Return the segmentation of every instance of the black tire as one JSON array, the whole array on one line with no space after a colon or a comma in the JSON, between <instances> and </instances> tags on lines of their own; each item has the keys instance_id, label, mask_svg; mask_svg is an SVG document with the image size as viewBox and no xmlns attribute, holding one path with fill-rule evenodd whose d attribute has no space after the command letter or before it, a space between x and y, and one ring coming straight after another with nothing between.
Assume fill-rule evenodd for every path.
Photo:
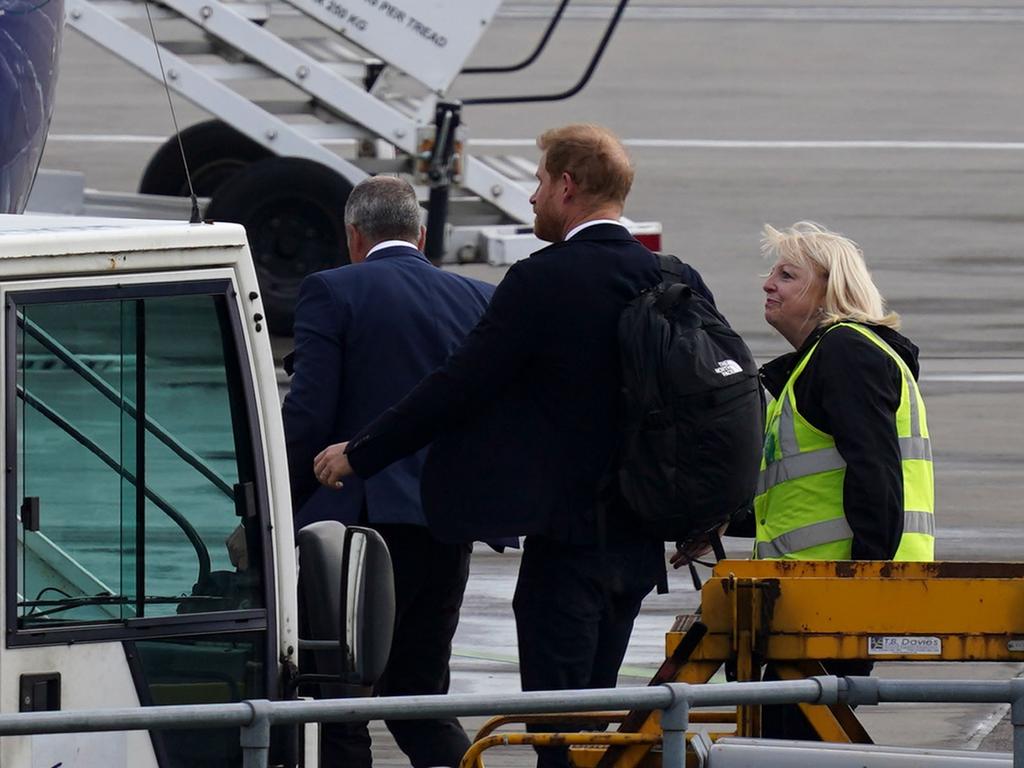
<instances>
[{"instance_id":1,"label":"black tire","mask_svg":"<svg viewBox=\"0 0 1024 768\"><path fill-rule=\"evenodd\" d=\"M180 134L196 194L202 197L210 197L232 176L250 163L273 156L271 151L220 120L210 120L187 127ZM181 150L176 137L172 137L163 144L151 158L143 173L139 187L139 193L188 197L189 189L182 162Z\"/></svg>"},{"instance_id":2,"label":"black tire","mask_svg":"<svg viewBox=\"0 0 1024 768\"><path fill-rule=\"evenodd\" d=\"M269 328L274 334L291 335L294 315L294 305L302 278L313 272L349 263L343 216L351 184L332 169L308 159L288 157L272 157L252 164L235 174L214 194L206 214L207 219L240 223L245 227L257 274Z\"/></svg>"}]
</instances>

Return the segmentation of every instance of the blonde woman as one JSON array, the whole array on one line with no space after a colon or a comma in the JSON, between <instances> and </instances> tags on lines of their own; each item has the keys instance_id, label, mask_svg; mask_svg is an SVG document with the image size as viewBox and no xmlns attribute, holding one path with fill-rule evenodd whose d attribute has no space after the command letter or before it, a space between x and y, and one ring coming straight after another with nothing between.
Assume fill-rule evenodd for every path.
<instances>
[{"instance_id":1,"label":"blonde woman","mask_svg":"<svg viewBox=\"0 0 1024 768\"><path fill-rule=\"evenodd\" d=\"M899 332L899 316L887 310L856 243L813 222L799 222L785 230L764 226L761 252L775 261L765 282L765 318L795 349L761 367L761 380L771 398L767 409L764 454L755 505L755 558L818 560L933 560L934 543L934 501L931 453L924 404L916 383L918 372L917 347ZM762 734L774 738L816 740L817 736L797 707L789 705L762 708ZM871 672L871 662L823 660L825 671L837 675L865 675ZM777 679L774 669L768 667L763 679Z\"/></svg>"},{"instance_id":2,"label":"blonde woman","mask_svg":"<svg viewBox=\"0 0 1024 768\"><path fill-rule=\"evenodd\" d=\"M770 396L761 477L755 502L756 559L814 559L933 560L934 545L934 501L931 453L924 403L916 383L918 372L917 347L899 332L899 316L887 310L856 243L813 222L799 222L784 230L764 226L761 252L775 261L765 282L765 318L795 349L762 367L762 382Z\"/></svg>"}]
</instances>

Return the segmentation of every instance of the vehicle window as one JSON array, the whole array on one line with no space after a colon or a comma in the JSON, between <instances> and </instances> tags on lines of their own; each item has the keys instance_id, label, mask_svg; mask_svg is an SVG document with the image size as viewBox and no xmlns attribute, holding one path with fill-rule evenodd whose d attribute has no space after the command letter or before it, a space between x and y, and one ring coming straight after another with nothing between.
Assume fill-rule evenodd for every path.
<instances>
[{"instance_id":1,"label":"vehicle window","mask_svg":"<svg viewBox=\"0 0 1024 768\"><path fill-rule=\"evenodd\" d=\"M53 301L34 299L15 305L14 382L17 488L17 625L21 629L95 623L263 607L259 570L259 538L254 505L252 451L244 394L230 331L226 297L222 292L167 296L69 299L66 291Z\"/></svg>"},{"instance_id":2,"label":"vehicle window","mask_svg":"<svg viewBox=\"0 0 1024 768\"><path fill-rule=\"evenodd\" d=\"M265 698L263 643L258 633L240 633L174 639L142 640L131 643L139 667L140 701L145 705L213 704ZM225 768L242 765L242 759L237 726L219 729L199 728L150 732L165 757L160 763L167 768Z\"/></svg>"}]
</instances>

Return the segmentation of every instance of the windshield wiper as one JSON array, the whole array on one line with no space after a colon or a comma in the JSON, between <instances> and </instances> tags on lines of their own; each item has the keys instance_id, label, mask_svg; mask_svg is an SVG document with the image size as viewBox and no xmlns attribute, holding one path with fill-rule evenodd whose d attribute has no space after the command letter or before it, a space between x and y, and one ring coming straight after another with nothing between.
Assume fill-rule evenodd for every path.
<instances>
[{"instance_id":1,"label":"windshield wiper","mask_svg":"<svg viewBox=\"0 0 1024 768\"><path fill-rule=\"evenodd\" d=\"M136 599L121 595L116 595L108 593L102 593L95 595L86 595L61 599L19 601L18 608L32 608L22 619L44 617L86 606L137 604ZM218 596L186 595L178 596L148 596L143 599L144 605L173 604L190 603L224 599ZM34 610L37 608L44 608L44 610Z\"/></svg>"}]
</instances>

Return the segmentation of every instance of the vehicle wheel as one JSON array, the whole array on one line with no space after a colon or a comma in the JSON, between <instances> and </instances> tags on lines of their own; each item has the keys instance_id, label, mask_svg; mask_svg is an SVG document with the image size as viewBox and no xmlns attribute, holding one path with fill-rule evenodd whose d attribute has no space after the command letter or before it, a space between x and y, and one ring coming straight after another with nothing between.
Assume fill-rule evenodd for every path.
<instances>
[{"instance_id":1,"label":"vehicle wheel","mask_svg":"<svg viewBox=\"0 0 1024 768\"><path fill-rule=\"evenodd\" d=\"M329 167L307 159L290 157L272 157L252 164L237 173L214 194L206 214L207 219L240 223L245 226L270 330L274 334L291 335L295 302L302 279L313 272L349 263L344 224L344 207L352 185Z\"/></svg>"},{"instance_id":2,"label":"vehicle wheel","mask_svg":"<svg viewBox=\"0 0 1024 768\"><path fill-rule=\"evenodd\" d=\"M271 151L220 120L209 120L187 127L180 134L196 195L209 198L224 182L250 163L273 156ZM188 196L189 188L182 162L181 151L176 137L172 137L163 144L152 157L144 171L139 186L139 193L178 196Z\"/></svg>"}]
</instances>

